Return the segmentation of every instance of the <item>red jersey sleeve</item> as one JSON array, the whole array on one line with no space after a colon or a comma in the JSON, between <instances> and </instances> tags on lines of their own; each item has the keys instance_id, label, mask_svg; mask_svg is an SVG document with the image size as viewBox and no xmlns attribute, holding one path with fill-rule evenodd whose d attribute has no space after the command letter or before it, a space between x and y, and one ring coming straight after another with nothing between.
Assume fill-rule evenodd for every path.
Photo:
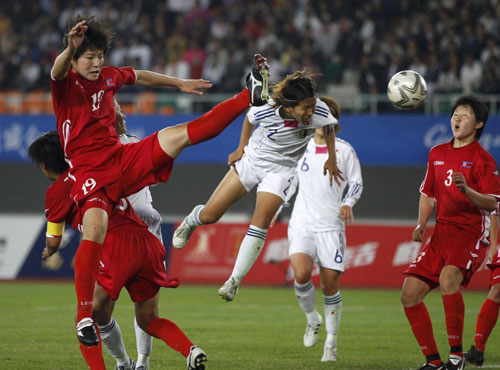
<instances>
[{"instance_id":1,"label":"red jersey sleeve","mask_svg":"<svg viewBox=\"0 0 500 370\"><path fill-rule=\"evenodd\" d=\"M131 85L135 84L136 78L136 74L133 68L128 66L124 67L120 67L120 68L112 66L108 66L107 69L109 69L113 76L116 83L114 85L114 92L118 91L123 85Z\"/></svg>"},{"instance_id":2,"label":"red jersey sleeve","mask_svg":"<svg viewBox=\"0 0 500 370\"><path fill-rule=\"evenodd\" d=\"M483 194L494 195L500 202L500 179L498 174L497 166L495 160L491 157L485 159L483 166L481 166L479 176L479 192Z\"/></svg>"},{"instance_id":3,"label":"red jersey sleeve","mask_svg":"<svg viewBox=\"0 0 500 370\"><path fill-rule=\"evenodd\" d=\"M428 160L426 174L424 179L420 187L420 192L431 198L435 198L435 190L434 185L435 181L434 170L434 151L435 150L431 149Z\"/></svg>"},{"instance_id":4,"label":"red jersey sleeve","mask_svg":"<svg viewBox=\"0 0 500 370\"><path fill-rule=\"evenodd\" d=\"M70 193L72 186L71 180L64 174L55 182L49 187L46 193L45 212L47 221L54 223L60 223L65 222L74 227L75 221L78 222L76 215L78 214L78 209L75 203L70 199Z\"/></svg>"},{"instance_id":5,"label":"red jersey sleeve","mask_svg":"<svg viewBox=\"0 0 500 370\"><path fill-rule=\"evenodd\" d=\"M60 111L60 107L66 96L70 85L70 77L69 79L70 74L68 73L64 79L59 81L54 80L51 76L51 90L53 107L55 112Z\"/></svg>"}]
</instances>

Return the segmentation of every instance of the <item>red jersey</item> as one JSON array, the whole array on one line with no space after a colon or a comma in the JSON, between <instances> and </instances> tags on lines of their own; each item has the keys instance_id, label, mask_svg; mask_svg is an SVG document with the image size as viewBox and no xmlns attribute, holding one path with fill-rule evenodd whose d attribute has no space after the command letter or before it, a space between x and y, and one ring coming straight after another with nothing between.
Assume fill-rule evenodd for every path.
<instances>
[{"instance_id":1,"label":"red jersey","mask_svg":"<svg viewBox=\"0 0 500 370\"><path fill-rule=\"evenodd\" d=\"M99 77L96 81L90 81L69 70L66 78L60 81L51 80L52 100L57 122L57 127L66 158L70 164L70 168L74 167L78 168L82 164L93 167L98 166L100 161L105 161L108 150L121 144L115 131L116 118L113 101L114 94L124 85L131 85L135 83L136 77L134 70L130 67L119 68L110 66L104 66Z\"/></svg>"},{"instance_id":2,"label":"red jersey","mask_svg":"<svg viewBox=\"0 0 500 370\"><path fill-rule=\"evenodd\" d=\"M83 215L76 203L71 200L70 195L73 183L66 170L49 188L46 193L45 210L46 217L48 222L57 223L65 222L82 233L82 221ZM147 230L147 226L142 222L126 199L123 199L121 203L114 208L109 220L108 227L108 231L120 226L133 225L143 227Z\"/></svg>"},{"instance_id":3,"label":"red jersey","mask_svg":"<svg viewBox=\"0 0 500 370\"><path fill-rule=\"evenodd\" d=\"M426 175L420 188L422 193L436 200L436 221L449 224L456 224L472 232L487 235L489 228L489 212L482 210L474 205L458 188L452 181L452 173L461 172L465 177L468 186L480 193L500 198L500 181L495 160L480 144L477 140L462 148L453 148L453 139L451 142L435 146L430 150Z\"/></svg>"}]
</instances>

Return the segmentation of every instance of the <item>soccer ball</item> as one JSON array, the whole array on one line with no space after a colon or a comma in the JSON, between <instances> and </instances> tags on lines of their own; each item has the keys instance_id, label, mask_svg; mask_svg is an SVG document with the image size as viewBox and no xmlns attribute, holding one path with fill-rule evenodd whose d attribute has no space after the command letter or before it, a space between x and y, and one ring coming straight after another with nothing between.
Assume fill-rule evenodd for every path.
<instances>
[{"instance_id":1,"label":"soccer ball","mask_svg":"<svg viewBox=\"0 0 500 370\"><path fill-rule=\"evenodd\" d=\"M424 102L427 94L427 85L425 79L417 72L410 70L406 70L396 73L390 80L387 89L387 94L390 101L398 108L407 110L414 109Z\"/></svg>"}]
</instances>

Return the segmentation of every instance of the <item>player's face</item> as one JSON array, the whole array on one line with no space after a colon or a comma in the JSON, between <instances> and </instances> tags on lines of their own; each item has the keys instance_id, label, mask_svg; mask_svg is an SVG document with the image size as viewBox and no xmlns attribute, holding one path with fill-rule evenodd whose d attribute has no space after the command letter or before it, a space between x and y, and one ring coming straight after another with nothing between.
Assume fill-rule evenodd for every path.
<instances>
[{"instance_id":1,"label":"player's face","mask_svg":"<svg viewBox=\"0 0 500 370\"><path fill-rule=\"evenodd\" d=\"M306 125L311 123L312 115L314 114L316 105L316 97L312 97L307 99L303 100L296 106L291 108L291 112L290 112L294 119L301 123Z\"/></svg>"},{"instance_id":2,"label":"player's face","mask_svg":"<svg viewBox=\"0 0 500 370\"><path fill-rule=\"evenodd\" d=\"M88 80L92 81L96 81L99 77L101 71L104 64L104 52L101 50L87 50L80 56L75 60L73 60L72 65L73 71Z\"/></svg>"},{"instance_id":3,"label":"player's face","mask_svg":"<svg viewBox=\"0 0 500 370\"><path fill-rule=\"evenodd\" d=\"M476 118L474 113L471 107L467 105L459 105L455 110L451 118L451 127L454 138L462 141L475 138L476 130L480 128L483 124L482 122L476 122Z\"/></svg>"}]
</instances>

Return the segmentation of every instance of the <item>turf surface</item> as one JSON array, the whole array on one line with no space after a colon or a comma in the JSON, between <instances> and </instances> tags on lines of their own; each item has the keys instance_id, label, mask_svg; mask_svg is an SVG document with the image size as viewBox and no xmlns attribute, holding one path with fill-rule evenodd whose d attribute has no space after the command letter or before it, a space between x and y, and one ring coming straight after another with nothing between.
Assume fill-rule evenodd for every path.
<instances>
[{"instance_id":1,"label":"turf surface","mask_svg":"<svg viewBox=\"0 0 500 370\"><path fill-rule=\"evenodd\" d=\"M338 361L334 363L321 363L322 347L326 334L322 326L318 344L312 348L306 348L301 344L306 318L299 308L291 288L242 287L233 303L225 303L217 295L217 286L182 286L177 289L163 289L160 303L160 316L168 318L181 327L191 340L205 350L209 360L207 370L237 369L417 369L424 361L405 316L396 290L360 290L342 289L343 309L338 342ZM75 310L75 295L72 283L2 282L0 286L0 369L87 369L79 351L72 322ZM121 298L116 305L114 316L121 327L126 347L130 356L136 357L135 337L133 327L133 306L126 292L122 292ZM185 358L155 338L150 363L151 369L186 369ZM434 323L434 331L442 356L446 358L448 349L441 298L438 293L432 292L425 301ZM464 335L464 349L472 344L476 316L486 295L486 292L469 292L465 291L466 312ZM500 368L500 330L494 329L487 346L484 368ZM106 368L114 369L115 361L105 352ZM317 293L317 308L322 313L321 293Z\"/></svg>"}]
</instances>

